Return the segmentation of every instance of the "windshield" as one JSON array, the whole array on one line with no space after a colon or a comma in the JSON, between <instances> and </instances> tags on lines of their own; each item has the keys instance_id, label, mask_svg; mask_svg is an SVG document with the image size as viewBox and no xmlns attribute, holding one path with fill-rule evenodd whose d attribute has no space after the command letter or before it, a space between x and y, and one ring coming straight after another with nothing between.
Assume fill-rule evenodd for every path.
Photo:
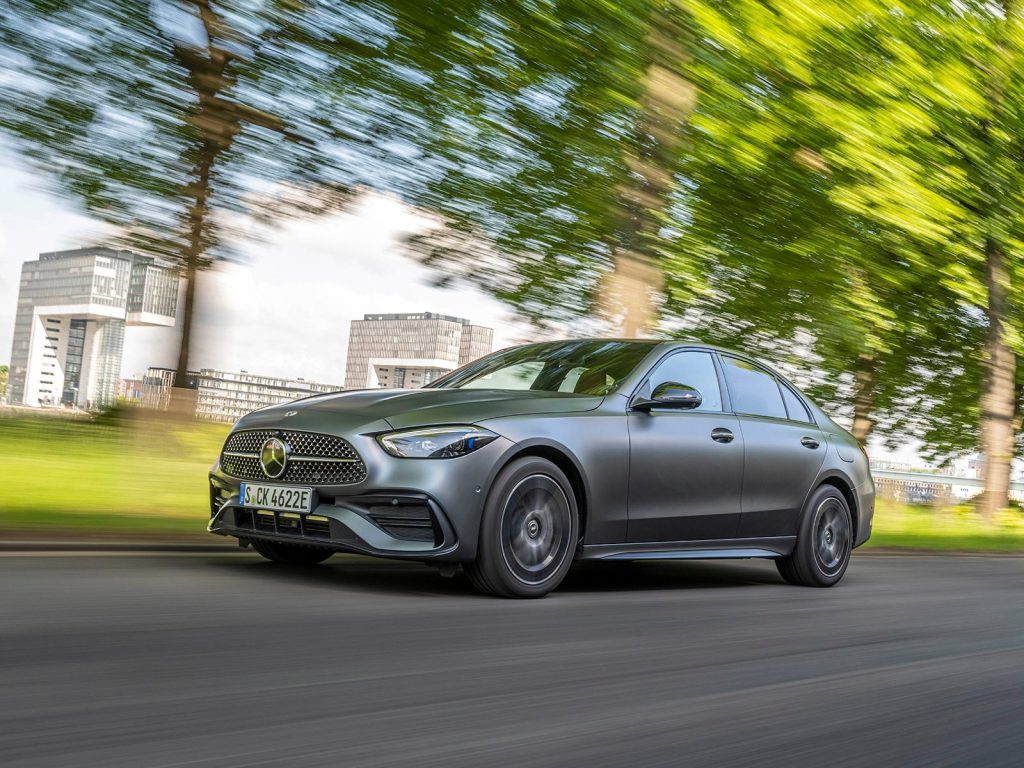
<instances>
[{"instance_id":1,"label":"windshield","mask_svg":"<svg viewBox=\"0 0 1024 768\"><path fill-rule=\"evenodd\" d=\"M434 388L520 390L555 392L583 395L605 395L618 385L652 349L651 343L623 341L572 341L565 342L534 344L498 352L485 357L430 384Z\"/></svg>"}]
</instances>

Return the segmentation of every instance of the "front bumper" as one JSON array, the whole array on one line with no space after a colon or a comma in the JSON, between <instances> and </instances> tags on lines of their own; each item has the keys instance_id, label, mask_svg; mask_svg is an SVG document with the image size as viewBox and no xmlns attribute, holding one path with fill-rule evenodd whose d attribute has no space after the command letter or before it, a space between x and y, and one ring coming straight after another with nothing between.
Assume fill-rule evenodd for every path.
<instances>
[{"instance_id":1,"label":"front bumper","mask_svg":"<svg viewBox=\"0 0 1024 768\"><path fill-rule=\"evenodd\" d=\"M239 496L242 479L229 476L218 463L210 472L210 518L208 529L211 533L245 539L257 538L325 547L338 551L407 559L467 562L475 558L481 516L486 493L504 455L514 444L502 437L468 455L459 458L428 460L395 458L385 453L371 435L344 436L356 449L366 465L366 477L359 483L337 486L315 486L314 505L309 515L270 512L242 507ZM273 485L273 480L253 480L249 481Z\"/></svg>"}]
</instances>

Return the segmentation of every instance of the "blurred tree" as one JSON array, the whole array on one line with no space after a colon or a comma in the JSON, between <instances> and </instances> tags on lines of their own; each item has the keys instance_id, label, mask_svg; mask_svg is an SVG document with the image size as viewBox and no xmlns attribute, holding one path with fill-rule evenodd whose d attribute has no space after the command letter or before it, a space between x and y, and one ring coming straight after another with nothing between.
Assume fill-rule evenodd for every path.
<instances>
[{"instance_id":1,"label":"blurred tree","mask_svg":"<svg viewBox=\"0 0 1024 768\"><path fill-rule=\"evenodd\" d=\"M463 43L455 57L419 67L431 75L426 87L438 95L426 116L422 147L437 170L417 202L438 212L448 224L410 242L426 263L439 267L445 281L460 276L484 286L538 324L561 323L596 329L616 324L627 336L652 327L662 279L659 263L664 210L675 182L672 171L681 152L681 127L695 99L685 75L689 54L688 17L678 3L631 0L617 3L553 0L547 2L483 3L469 22L451 30ZM417 10L405 22L412 27L420 21ZM442 41L441 52L457 48Z\"/></svg>"},{"instance_id":2,"label":"blurred tree","mask_svg":"<svg viewBox=\"0 0 1024 768\"><path fill-rule=\"evenodd\" d=\"M710 335L723 335L715 326L740 317L738 328L757 329L762 338L791 339L801 327L811 332L809 343L825 370L854 369L852 398L854 431L865 440L880 410L892 435L912 430L933 453L960 452L980 443L986 457L986 493L980 505L987 515L1006 503L1014 432L1019 416L1016 365L1021 170L1021 81L1010 74L1019 69L1021 37L1018 9L1012 4L951 2L901 7L867 1L858 3L818 3L812 8L772 2L738 2L699 15L706 41L695 80L702 93L701 108L692 120L695 147L684 170L694 185L683 198L683 214L694 221L680 247L689 259L696 251L708 277L691 310L704 307Z\"/></svg>"},{"instance_id":3,"label":"blurred tree","mask_svg":"<svg viewBox=\"0 0 1024 768\"><path fill-rule=\"evenodd\" d=\"M1020 396L1017 358L1022 350L1019 310L1021 294L1021 229L1024 207L1021 191L1024 180L1024 146L1021 138L1024 131L1024 86L1019 75L1024 64L1024 26L1020 4L1012 0L969 7L976 19L963 26L960 7L952 5L941 18L950 34L964 35L966 59L944 61L953 77L962 77L974 87L974 98L966 103L947 98L936 104L939 113L937 138L949 149L949 162L966 182L961 189L952 191L964 214L963 236L980 245L985 301L976 303L984 308L988 325L984 361L985 376L980 405L980 440L985 459L984 476L985 491L979 506L983 515L991 517L1008 503L1011 468L1019 428Z\"/></svg>"},{"instance_id":4,"label":"blurred tree","mask_svg":"<svg viewBox=\"0 0 1024 768\"><path fill-rule=\"evenodd\" d=\"M882 415L891 413L915 385L915 363L928 354L928 343L937 331L931 324L950 300L933 278L941 242L928 231L926 216L913 213L915 228L893 228L843 204L854 132L870 126L871 94L851 99L846 96L878 64L872 36L865 33L863 5L855 12L827 3L808 8L759 2L735 2L718 8L696 7L696 18L705 44L692 71L703 98L691 124L692 149L680 170L686 179L676 208L683 234L675 249L683 264L670 260L670 313L683 318L684 332L730 345L744 345L780 361L802 362L806 379L807 358L814 358L819 375L809 389L827 402L849 404L853 435L864 445ZM693 261L697 260L700 285L694 282ZM896 426L895 417L881 426Z\"/></svg>"},{"instance_id":5,"label":"blurred tree","mask_svg":"<svg viewBox=\"0 0 1024 768\"><path fill-rule=\"evenodd\" d=\"M409 203L438 213L440 226L411 243L426 261L483 284L528 317L565 320L591 314L600 291L616 297L600 305L634 332L648 324L662 279L655 266L663 209L673 183L670 169L679 153L679 126L694 100L682 72L687 55L686 17L675 3L593 3L574 0L527 2L370 0L366 2L158 0L147 2L14 0L0 20L0 125L24 157L95 215L115 226L124 244L176 260L186 281L178 381L187 373L197 272L230 253L232 242L260 233L253 223L310 214L347 202L357 184L396 191Z\"/></svg>"},{"instance_id":6,"label":"blurred tree","mask_svg":"<svg viewBox=\"0 0 1024 768\"><path fill-rule=\"evenodd\" d=\"M675 187L674 171L680 160L683 124L696 105L696 91L687 71L690 58L689 20L655 2L645 43L649 56L642 78L640 99L634 122L632 142L627 143L625 161L630 173L618 191L618 224L613 242L613 268L602 299L606 315L621 315L621 330L625 336L638 336L655 328L658 312L656 292L661 291L660 241L670 197Z\"/></svg>"},{"instance_id":7,"label":"blurred tree","mask_svg":"<svg viewBox=\"0 0 1024 768\"><path fill-rule=\"evenodd\" d=\"M384 176L369 160L388 153L364 128L376 105L357 102L357 86L344 105L324 83L357 69L387 29L372 12L356 5L276 0L255 3L166 0L119 2L112 0L11 0L0 17L0 125L30 164L55 180L58 190L80 201L90 213L114 225L123 244L176 261L186 281L177 381L183 383L188 363L197 272L229 253L231 242L259 231L253 225L286 216L314 214L347 201L355 184ZM351 160L354 147L367 159L360 165Z\"/></svg>"},{"instance_id":8,"label":"blurred tree","mask_svg":"<svg viewBox=\"0 0 1024 768\"><path fill-rule=\"evenodd\" d=\"M0 396L7 397L7 389L9 369L7 365L0 365Z\"/></svg>"},{"instance_id":9,"label":"blurred tree","mask_svg":"<svg viewBox=\"0 0 1024 768\"><path fill-rule=\"evenodd\" d=\"M864 112L884 141L865 142L868 132L846 133L849 181L838 198L845 207L881 225L915 235L923 233L941 244L943 261L933 273L961 305L956 317L937 315L966 330L960 344L977 338L982 327L986 336L981 347L941 345L951 369L921 380L930 387L955 372L961 385L941 393L941 407L930 401L923 410L933 418L928 437L942 444L974 447L962 442L975 430L963 428L971 416L985 461L985 491L978 504L983 516L990 517L1007 504L1019 400L1016 359L1021 350L1019 317L1022 202L1020 191L1024 173L1021 145L1024 85L1017 74L1024 63L1024 37L1017 3L950 2L911 6L905 15L880 12L874 15L873 41L880 54L875 71L856 84L849 99L870 96L872 108ZM961 394L981 389L977 408L965 408ZM871 157L865 146L882 146Z\"/></svg>"}]
</instances>

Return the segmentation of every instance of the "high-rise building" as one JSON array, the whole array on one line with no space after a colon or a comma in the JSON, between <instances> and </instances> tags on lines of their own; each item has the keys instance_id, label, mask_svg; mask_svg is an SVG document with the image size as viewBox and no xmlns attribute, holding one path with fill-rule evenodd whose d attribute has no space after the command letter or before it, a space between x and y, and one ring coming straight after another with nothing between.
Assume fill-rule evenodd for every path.
<instances>
[{"instance_id":1,"label":"high-rise building","mask_svg":"<svg viewBox=\"0 0 1024 768\"><path fill-rule=\"evenodd\" d=\"M313 395L340 391L342 387L297 379L259 375L245 371L235 372L203 369L198 372L190 372L186 387L197 390L195 415L199 419L211 421L233 422L250 412L261 408L284 403ZM140 402L145 407L164 409L168 407L171 387L174 381L174 370L160 368L150 368L143 380Z\"/></svg>"},{"instance_id":2,"label":"high-rise building","mask_svg":"<svg viewBox=\"0 0 1024 768\"><path fill-rule=\"evenodd\" d=\"M125 327L132 325L174 326L177 306L179 275L171 264L123 250L100 247L39 254L39 259L23 263L12 346L8 394L11 403L33 406L74 405L80 407L103 407L115 401L120 373Z\"/></svg>"},{"instance_id":3,"label":"high-rise building","mask_svg":"<svg viewBox=\"0 0 1024 768\"><path fill-rule=\"evenodd\" d=\"M492 349L493 329L471 324L468 320L429 312L397 314L365 314L363 320L352 320L348 348L345 389L386 388L420 388L447 372L489 353Z\"/></svg>"}]
</instances>

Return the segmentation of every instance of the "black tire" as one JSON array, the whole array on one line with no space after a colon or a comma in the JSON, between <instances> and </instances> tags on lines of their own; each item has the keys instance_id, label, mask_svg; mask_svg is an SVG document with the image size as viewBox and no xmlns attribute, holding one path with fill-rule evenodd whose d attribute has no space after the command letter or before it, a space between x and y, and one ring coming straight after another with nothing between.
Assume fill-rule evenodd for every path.
<instances>
[{"instance_id":1,"label":"black tire","mask_svg":"<svg viewBox=\"0 0 1024 768\"><path fill-rule=\"evenodd\" d=\"M579 516L575 497L568 479L556 465L540 457L525 457L512 462L501 471L490 489L482 516L479 544L476 561L464 568L473 586L483 593L512 598L537 598L546 595L560 584L571 566L575 554L579 532Z\"/></svg>"},{"instance_id":2,"label":"black tire","mask_svg":"<svg viewBox=\"0 0 1024 768\"><path fill-rule=\"evenodd\" d=\"M333 550L323 547L278 542L260 539L251 539L252 548L265 558L273 562L290 565L314 565L322 562L334 554Z\"/></svg>"},{"instance_id":3,"label":"black tire","mask_svg":"<svg viewBox=\"0 0 1024 768\"><path fill-rule=\"evenodd\" d=\"M780 575L788 584L799 585L798 577L794 573L792 565L792 557L785 557L787 558L776 559L776 565Z\"/></svg>"},{"instance_id":4,"label":"black tire","mask_svg":"<svg viewBox=\"0 0 1024 768\"><path fill-rule=\"evenodd\" d=\"M832 587L841 580L848 567L853 543L853 530L851 513L845 497L832 485L823 485L811 494L805 507L794 551L787 557L776 560L778 570L783 579L790 584L813 587Z\"/></svg>"}]
</instances>

